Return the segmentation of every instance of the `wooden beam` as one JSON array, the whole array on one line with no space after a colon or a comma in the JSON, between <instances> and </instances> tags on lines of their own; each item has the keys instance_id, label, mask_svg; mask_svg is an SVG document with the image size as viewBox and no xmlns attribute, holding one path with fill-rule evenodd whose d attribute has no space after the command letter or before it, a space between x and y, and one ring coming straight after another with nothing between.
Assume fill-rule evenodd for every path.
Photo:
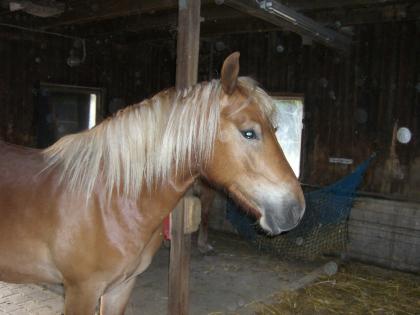
<instances>
[{"instance_id":1,"label":"wooden beam","mask_svg":"<svg viewBox=\"0 0 420 315\"><path fill-rule=\"evenodd\" d=\"M56 18L52 18L48 19L48 22L41 26L42 29L46 29L63 25L76 24L81 24L89 22L115 18L125 16L156 12L164 10L176 9L177 5L177 0L121 0L117 1L113 0L102 0L93 5L89 2L80 2L81 4L72 8ZM212 3L214 0L202 0L203 3Z\"/></svg>"},{"instance_id":2,"label":"wooden beam","mask_svg":"<svg viewBox=\"0 0 420 315\"><path fill-rule=\"evenodd\" d=\"M207 21L203 22L201 29L201 38L209 38L231 34L245 34L265 32L278 31L279 27L265 21L251 17L239 19L239 18L234 20L229 24L224 23Z\"/></svg>"},{"instance_id":3,"label":"wooden beam","mask_svg":"<svg viewBox=\"0 0 420 315\"><path fill-rule=\"evenodd\" d=\"M162 13L157 13L152 16L141 16L133 23L129 24L125 23L126 30L133 32L139 32L152 29L153 28L161 28L170 27L177 24L178 16L176 12L166 11ZM241 18L248 17L248 16L234 9L218 6L207 6L206 8L202 8L201 12L201 16L204 23L210 23L213 21L221 22L230 21ZM228 27L226 31L229 31Z\"/></svg>"},{"instance_id":4,"label":"wooden beam","mask_svg":"<svg viewBox=\"0 0 420 315\"><path fill-rule=\"evenodd\" d=\"M327 46L344 51L348 51L352 40L348 37L331 29L325 27L311 19L283 5L276 0L268 1L262 1L258 3L254 0L225 0L225 4L251 15L262 19L280 27L310 38Z\"/></svg>"},{"instance_id":5,"label":"wooden beam","mask_svg":"<svg viewBox=\"0 0 420 315\"><path fill-rule=\"evenodd\" d=\"M33 23L40 29L48 29L59 26L81 24L98 21L133 15L138 15L168 10L175 9L177 4L177 0L122 0L118 1L110 0L103 0L95 3L89 2L78 1L75 5L58 17L48 18L39 23L39 19ZM379 7L389 5L406 5L411 2L408 0L404 1L398 0L342 0L338 1L334 0L313 1L303 0L288 0L280 2L297 11L302 11L309 12L336 9L361 8L366 8L375 6ZM215 0L201 0L202 4L210 7L214 5ZM10 14L9 10L4 13Z\"/></svg>"},{"instance_id":6,"label":"wooden beam","mask_svg":"<svg viewBox=\"0 0 420 315\"><path fill-rule=\"evenodd\" d=\"M184 233L185 215L186 210L183 203L172 212L171 217L172 226L171 231L171 246L169 276L169 292L168 315L187 315L189 312L189 279L190 257L191 240L190 235ZM177 90L187 88L197 83L200 30L200 16L201 0L178 0L178 26L177 49L176 86Z\"/></svg>"},{"instance_id":7,"label":"wooden beam","mask_svg":"<svg viewBox=\"0 0 420 315\"><path fill-rule=\"evenodd\" d=\"M139 14L161 10L170 9L175 9L177 4L177 0L121 0L117 1L111 0L103 0L92 5L90 2L80 2L80 5L76 6L65 12L57 18L48 19L48 22L41 26L40 28L45 29L64 25L75 24L79 24L124 16Z\"/></svg>"},{"instance_id":8,"label":"wooden beam","mask_svg":"<svg viewBox=\"0 0 420 315\"><path fill-rule=\"evenodd\" d=\"M389 6L385 6L378 8L365 8L343 9L337 9L322 11L318 11L311 13L311 17L325 25L334 25L338 23L342 26L347 26L363 24L384 23L390 22L407 21L420 20L420 6L407 9L402 5L391 5Z\"/></svg>"},{"instance_id":9,"label":"wooden beam","mask_svg":"<svg viewBox=\"0 0 420 315\"><path fill-rule=\"evenodd\" d=\"M405 1L397 0L338 0L310 0L312 1L304 0L283 0L282 3L287 6L298 11L324 10L327 9L334 9L341 8L339 9L348 8L365 7L369 6L388 5L400 4L403 2L410 2L409 0Z\"/></svg>"}]
</instances>

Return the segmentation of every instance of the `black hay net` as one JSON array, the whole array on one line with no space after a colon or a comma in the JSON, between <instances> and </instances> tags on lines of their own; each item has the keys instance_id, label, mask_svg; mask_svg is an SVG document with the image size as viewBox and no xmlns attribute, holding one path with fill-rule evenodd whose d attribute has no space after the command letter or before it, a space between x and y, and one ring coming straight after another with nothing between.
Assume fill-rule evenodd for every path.
<instances>
[{"instance_id":1,"label":"black hay net","mask_svg":"<svg viewBox=\"0 0 420 315\"><path fill-rule=\"evenodd\" d=\"M333 184L318 190L305 193L306 207L305 213L301 221L297 227L290 231L276 236L271 237L261 233L253 219L249 217L237 208L237 206L230 202L228 206L227 214L227 218L238 232L242 236L253 243L260 249L267 252L287 258L295 258L308 260L312 260L323 254L340 252L345 251L348 237L348 220L357 188L362 181L364 174L373 156L360 165L350 174Z\"/></svg>"}]
</instances>

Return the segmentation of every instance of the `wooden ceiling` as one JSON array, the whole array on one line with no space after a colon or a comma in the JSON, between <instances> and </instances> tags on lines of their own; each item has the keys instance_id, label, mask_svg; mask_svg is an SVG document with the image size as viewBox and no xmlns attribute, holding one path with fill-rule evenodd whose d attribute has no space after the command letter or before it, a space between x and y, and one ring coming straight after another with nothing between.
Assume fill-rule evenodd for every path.
<instances>
[{"instance_id":1,"label":"wooden ceiling","mask_svg":"<svg viewBox=\"0 0 420 315\"><path fill-rule=\"evenodd\" d=\"M45 18L33 16L21 11L11 12L8 7L9 0L0 0L0 28L3 33L6 24L17 25L43 31L56 32L84 38L95 38L105 36L130 36L135 35L142 39L168 38L176 34L177 14L177 0L65 0L65 12L58 16ZM311 18L323 25L336 30L348 25L391 21L420 19L420 1L415 0L284 0L279 2L294 10ZM251 32L281 29L279 25L271 23L237 10L229 6L229 0L202 0L202 14L203 19L201 30L203 37L231 33ZM35 3L45 3L49 0L31 0Z\"/></svg>"}]
</instances>

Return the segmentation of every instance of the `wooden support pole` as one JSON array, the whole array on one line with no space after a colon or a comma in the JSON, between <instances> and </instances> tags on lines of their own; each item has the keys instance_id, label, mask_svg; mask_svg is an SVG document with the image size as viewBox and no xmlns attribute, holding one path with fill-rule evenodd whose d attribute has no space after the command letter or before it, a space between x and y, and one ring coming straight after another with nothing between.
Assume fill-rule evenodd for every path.
<instances>
[{"instance_id":1,"label":"wooden support pole","mask_svg":"<svg viewBox=\"0 0 420 315\"><path fill-rule=\"evenodd\" d=\"M201 21L200 12L200 0L179 0L178 21L177 53L176 85L177 90L187 88L197 83L197 82L199 47L200 35L200 19Z\"/></svg>"},{"instance_id":2,"label":"wooden support pole","mask_svg":"<svg viewBox=\"0 0 420 315\"><path fill-rule=\"evenodd\" d=\"M184 233L185 214L184 203L181 201L171 215L171 245L169 275L169 290L168 315L187 315L189 312L189 279L190 257L191 240L190 235ZM201 0L178 0L178 26L177 49L176 88L183 89L193 85L197 82L200 29L200 14Z\"/></svg>"}]
</instances>

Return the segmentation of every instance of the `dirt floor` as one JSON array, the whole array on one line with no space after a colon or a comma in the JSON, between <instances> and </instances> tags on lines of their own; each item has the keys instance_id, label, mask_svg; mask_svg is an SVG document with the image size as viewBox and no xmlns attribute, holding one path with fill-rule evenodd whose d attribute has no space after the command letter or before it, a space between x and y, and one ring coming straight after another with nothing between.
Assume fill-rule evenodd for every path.
<instances>
[{"instance_id":1,"label":"dirt floor","mask_svg":"<svg viewBox=\"0 0 420 315\"><path fill-rule=\"evenodd\" d=\"M339 266L339 272L335 275L328 277L324 275L329 260L321 260L311 263L289 262L261 253L246 242L231 234L212 233L210 237L212 246L216 249L216 255L204 256L193 246L191 268L191 300L190 315L241 315L334 314L420 314L420 276L412 275L354 263L345 263ZM0 315L21 315L25 314L54 315L61 314L63 305L62 287L46 287L31 285L19 285L0 283ZM150 267L144 274L140 275L130 300L126 315L155 315L166 314L169 249L162 246Z\"/></svg>"},{"instance_id":2,"label":"dirt floor","mask_svg":"<svg viewBox=\"0 0 420 315\"><path fill-rule=\"evenodd\" d=\"M210 237L212 246L216 249L216 254L207 256L200 254L194 246L191 264L191 280L190 284L191 292L191 307L190 311L192 315L217 314L231 314L248 313L249 305L266 299L274 293L284 289L318 267L320 263L290 263L282 262L278 258L265 255L255 249L246 242L230 234L213 233ZM147 315L166 314L167 302L167 289L169 249L162 248L157 255L149 269L139 277L137 284L131 298L128 314L142 314Z\"/></svg>"}]
</instances>

